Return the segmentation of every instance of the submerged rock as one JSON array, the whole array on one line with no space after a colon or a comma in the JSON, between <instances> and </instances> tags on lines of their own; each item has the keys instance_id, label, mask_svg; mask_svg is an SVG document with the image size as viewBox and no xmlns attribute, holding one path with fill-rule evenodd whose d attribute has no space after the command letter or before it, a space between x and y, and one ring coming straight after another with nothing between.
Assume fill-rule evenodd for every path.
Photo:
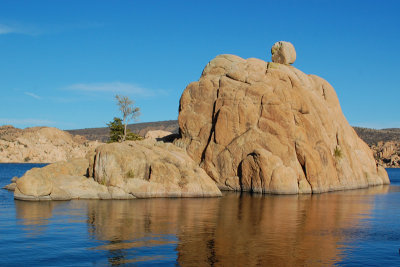
<instances>
[{"instance_id":1,"label":"submerged rock","mask_svg":"<svg viewBox=\"0 0 400 267\"><path fill-rule=\"evenodd\" d=\"M262 193L294 194L299 193L318 193L336 190L362 188L374 185L388 184L389 180L386 171L381 167L377 167L371 151L367 145L359 138L342 113L335 91L329 83L316 75L308 75L289 65L295 61L294 47L284 42L278 42L272 49L274 62L268 63L258 59L251 58L246 60L234 55L220 55L207 64L199 80L188 85L180 98L179 119L180 132L183 137L174 143L186 148L187 153L215 180L220 189L248 191Z\"/></svg>"},{"instance_id":2,"label":"submerged rock","mask_svg":"<svg viewBox=\"0 0 400 267\"><path fill-rule=\"evenodd\" d=\"M3 187L3 189L5 189L11 191L15 191L16 185L16 183L14 182L11 183Z\"/></svg>"}]
</instances>

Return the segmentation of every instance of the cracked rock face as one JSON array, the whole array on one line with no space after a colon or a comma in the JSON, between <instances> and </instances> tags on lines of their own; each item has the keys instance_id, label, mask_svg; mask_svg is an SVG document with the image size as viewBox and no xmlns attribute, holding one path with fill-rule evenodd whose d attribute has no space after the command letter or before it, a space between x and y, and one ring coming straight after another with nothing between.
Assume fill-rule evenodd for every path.
<instances>
[{"instance_id":1,"label":"cracked rock face","mask_svg":"<svg viewBox=\"0 0 400 267\"><path fill-rule=\"evenodd\" d=\"M252 58L246 60L233 55L219 55L205 66L200 80L189 84L181 96L179 114L179 124L182 137L174 142L186 148L187 153L215 180L220 189L282 194L315 193L347 189L363 188L374 185L388 184L389 180L386 171L381 167L377 167L370 149L357 135L347 121L342 112L335 92L330 84L318 76L305 74L292 66L286 65L294 62L295 54L293 47L294 56L283 56L284 60L275 60L271 63ZM287 54L286 44L281 42L276 53Z\"/></svg>"}]
</instances>

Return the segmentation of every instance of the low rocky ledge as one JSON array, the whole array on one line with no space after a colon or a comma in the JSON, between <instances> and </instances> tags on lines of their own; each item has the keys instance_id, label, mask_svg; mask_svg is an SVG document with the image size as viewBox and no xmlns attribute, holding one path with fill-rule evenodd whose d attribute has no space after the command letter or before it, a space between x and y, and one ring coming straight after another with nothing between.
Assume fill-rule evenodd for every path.
<instances>
[{"instance_id":1,"label":"low rocky ledge","mask_svg":"<svg viewBox=\"0 0 400 267\"><path fill-rule=\"evenodd\" d=\"M222 196L220 191L213 180L192 160L188 157L184 151L175 145L151 140L143 140L101 145L95 150L88 154L86 158L74 159L64 162L57 162L41 168L34 168L30 170L22 177L17 180L15 184L14 198L20 200L39 201L81 199L126 199L160 197L211 197Z\"/></svg>"}]
</instances>

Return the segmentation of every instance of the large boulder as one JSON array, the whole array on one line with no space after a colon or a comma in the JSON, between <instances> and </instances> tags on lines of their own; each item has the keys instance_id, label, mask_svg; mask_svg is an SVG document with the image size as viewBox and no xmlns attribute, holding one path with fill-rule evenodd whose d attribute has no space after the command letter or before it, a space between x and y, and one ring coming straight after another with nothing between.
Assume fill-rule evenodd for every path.
<instances>
[{"instance_id":1,"label":"large boulder","mask_svg":"<svg viewBox=\"0 0 400 267\"><path fill-rule=\"evenodd\" d=\"M87 199L111 199L112 197L107 187L99 184L92 179L85 176L77 176L60 174L60 175L47 179L43 176L35 180L38 183L47 190L36 190L34 195L28 195L22 192L17 185L15 189L14 194L14 199L34 201L55 200Z\"/></svg>"},{"instance_id":2,"label":"large boulder","mask_svg":"<svg viewBox=\"0 0 400 267\"><path fill-rule=\"evenodd\" d=\"M272 46L271 50L272 58L271 56L272 62L284 64L288 65L294 63L296 59L296 52L294 47L290 42L281 41L277 42Z\"/></svg>"},{"instance_id":3,"label":"large boulder","mask_svg":"<svg viewBox=\"0 0 400 267\"><path fill-rule=\"evenodd\" d=\"M42 168L34 168L28 171L20 178L16 182L16 186L14 194L14 199L27 200L68 200L76 198L93 199L106 198L110 198L108 190L106 186L98 184L92 179L86 177L88 170L89 163L87 159L82 158L78 158L63 162L57 162L46 166Z\"/></svg>"},{"instance_id":4,"label":"large boulder","mask_svg":"<svg viewBox=\"0 0 400 267\"><path fill-rule=\"evenodd\" d=\"M88 159L72 159L66 162L57 162L46 166L42 168L34 168L26 172L23 177L22 177L16 181L16 185L19 191L24 195L36 197L48 195L52 192L53 186L53 179L62 175L82 176L87 174L88 165Z\"/></svg>"},{"instance_id":5,"label":"large boulder","mask_svg":"<svg viewBox=\"0 0 400 267\"><path fill-rule=\"evenodd\" d=\"M188 85L180 98L179 119L180 132L183 138L174 141L175 144L185 148L190 157L204 169L216 182L220 189L249 191L263 193L282 193L286 194L305 193L317 193L337 190L361 188L390 183L386 171L381 167L377 167L371 151L367 145L359 138L342 113L335 91L327 81L315 75L307 75L288 64L294 62L295 57L291 56L282 61L268 62L253 58L246 60L234 55L220 55L207 64L199 80ZM275 53L286 53L285 43L280 43Z\"/></svg>"},{"instance_id":6,"label":"large boulder","mask_svg":"<svg viewBox=\"0 0 400 267\"><path fill-rule=\"evenodd\" d=\"M92 175L97 182L104 185L123 189L125 192L139 198L150 197L193 197L220 196L221 193L212 179L181 149L170 143L156 142L153 140L145 140L141 141L129 141L122 143L116 143L99 146L92 158L90 165L94 167Z\"/></svg>"}]
</instances>

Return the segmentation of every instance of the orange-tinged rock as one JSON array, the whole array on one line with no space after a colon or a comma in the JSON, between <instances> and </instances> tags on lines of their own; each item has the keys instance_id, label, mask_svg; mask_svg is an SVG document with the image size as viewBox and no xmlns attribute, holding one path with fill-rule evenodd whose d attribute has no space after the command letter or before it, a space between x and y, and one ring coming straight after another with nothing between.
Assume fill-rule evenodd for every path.
<instances>
[{"instance_id":1,"label":"orange-tinged rock","mask_svg":"<svg viewBox=\"0 0 400 267\"><path fill-rule=\"evenodd\" d=\"M174 141L185 148L190 157L198 163L216 182L221 189L249 191L263 193L317 193L338 190L359 188L390 183L384 168L378 168L369 147L359 138L342 113L335 91L327 81L315 75L308 75L289 65L295 61L295 51L285 44L272 48L277 53L283 53L285 60L268 63L257 59L244 59L231 55L221 55L210 61L205 68L199 81L189 84L182 95L178 120L182 138Z\"/></svg>"}]
</instances>

